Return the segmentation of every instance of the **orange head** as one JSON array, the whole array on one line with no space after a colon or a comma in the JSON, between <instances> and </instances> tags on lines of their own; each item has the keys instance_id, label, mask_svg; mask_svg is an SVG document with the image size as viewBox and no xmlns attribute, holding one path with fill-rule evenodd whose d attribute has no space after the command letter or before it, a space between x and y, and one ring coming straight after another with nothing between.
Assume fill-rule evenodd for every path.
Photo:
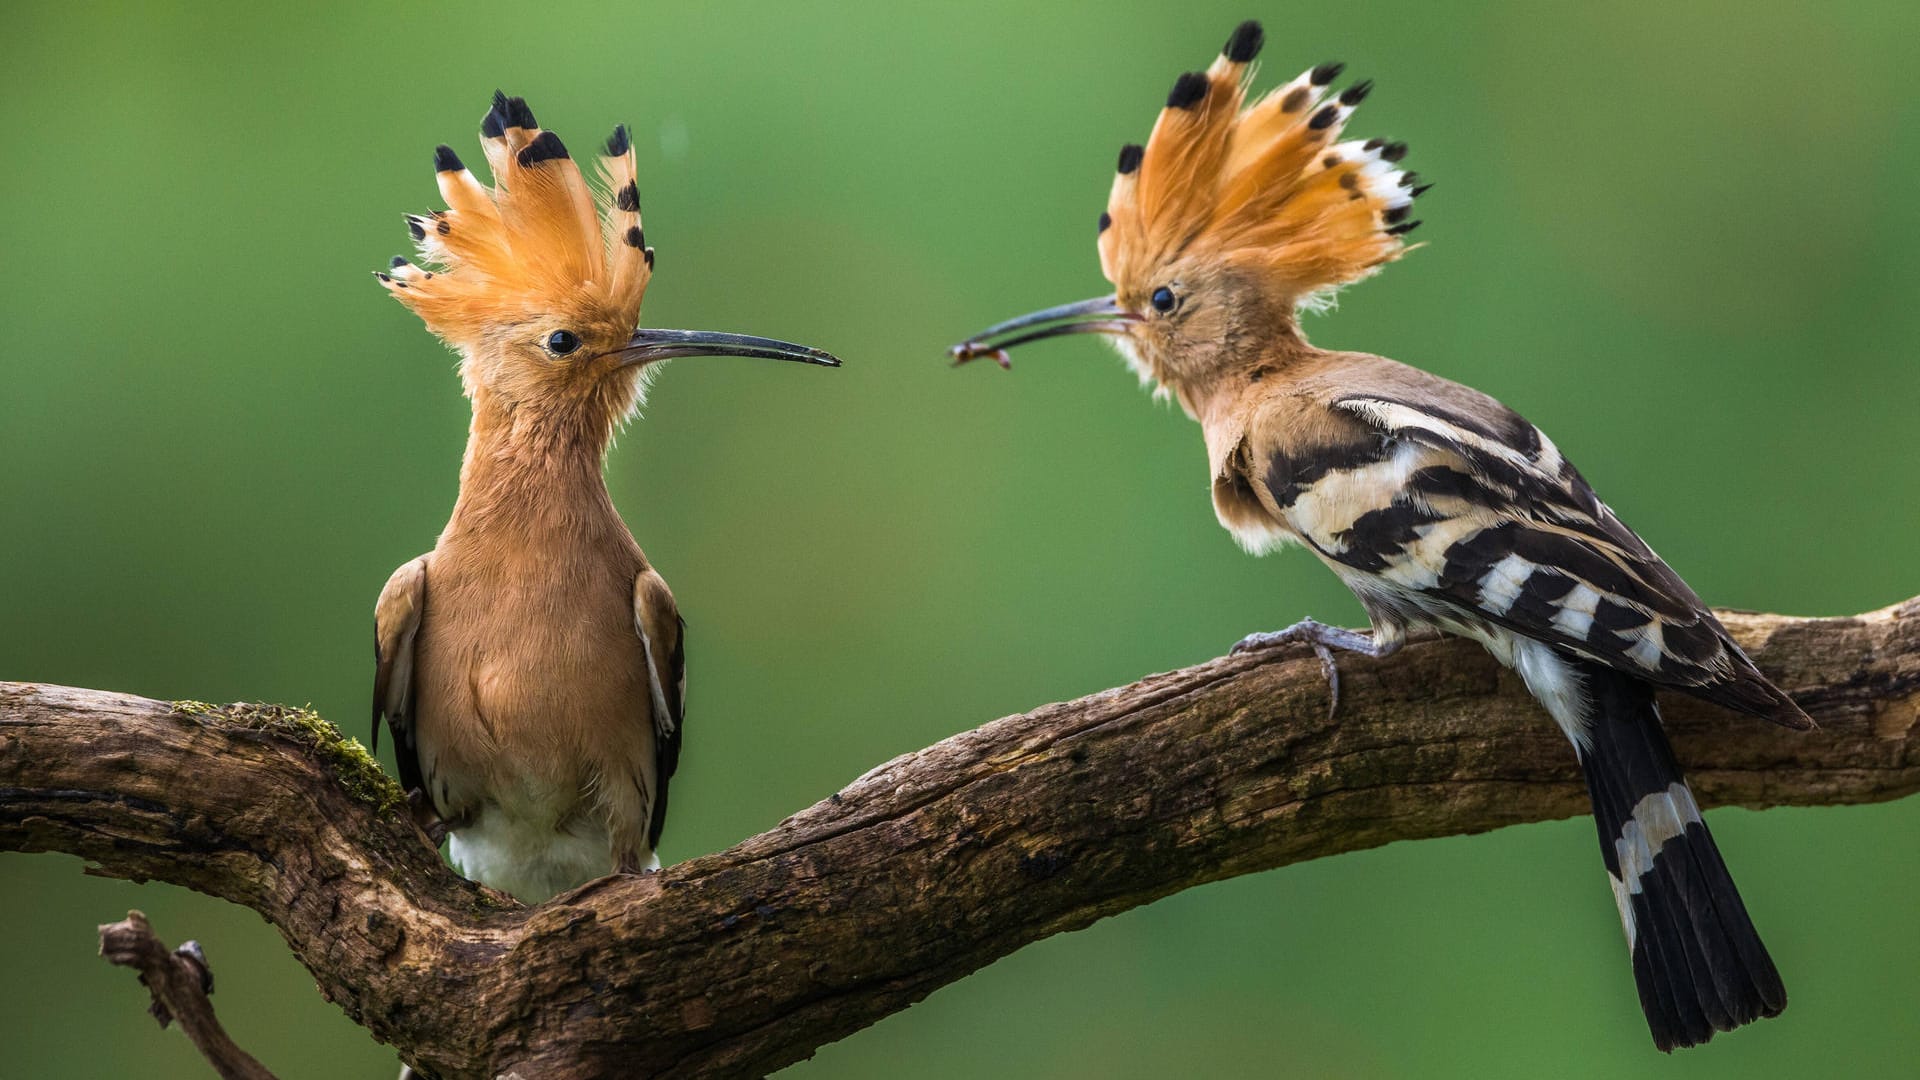
<instances>
[{"instance_id":1,"label":"orange head","mask_svg":"<svg viewBox=\"0 0 1920 1080\"><path fill-rule=\"evenodd\" d=\"M633 149L625 126L616 128L599 161L604 193L598 199L557 135L539 128L525 100L497 93L480 129L494 186L483 185L448 146L437 147L434 166L446 210L406 218L419 252L419 263L398 256L376 279L462 356L462 374L470 396L495 398L507 405L551 409L589 406L617 418L638 402L640 371L651 361L690 355L749 355L837 366L839 361L823 352L782 341L697 331L635 330L655 256L642 231Z\"/></svg>"},{"instance_id":2,"label":"orange head","mask_svg":"<svg viewBox=\"0 0 1920 1080\"><path fill-rule=\"evenodd\" d=\"M1179 76L1146 143L1122 148L1106 210L1100 215L1098 247L1103 274L1116 287L1113 295L1037 313L994 326L952 350L958 361L989 354L1005 364L1005 347L1072 331L1112 335L1143 377L1164 385L1201 379L1227 362L1255 360L1274 336L1294 336L1294 310L1315 305L1343 284L1368 276L1407 250L1403 236L1419 223L1407 219L1413 199L1426 189L1398 166L1406 145L1379 139L1340 141L1341 131L1372 85L1364 80L1335 95L1330 86L1344 65L1321 64L1247 105L1245 89L1264 36L1258 22L1241 23L1209 69Z\"/></svg>"}]
</instances>

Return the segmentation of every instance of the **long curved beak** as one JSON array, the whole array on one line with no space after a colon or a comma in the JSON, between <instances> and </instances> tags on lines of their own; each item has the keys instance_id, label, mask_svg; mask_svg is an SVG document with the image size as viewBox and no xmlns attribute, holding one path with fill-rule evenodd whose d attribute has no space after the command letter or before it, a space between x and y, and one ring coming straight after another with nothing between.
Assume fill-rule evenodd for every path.
<instances>
[{"instance_id":1,"label":"long curved beak","mask_svg":"<svg viewBox=\"0 0 1920 1080\"><path fill-rule=\"evenodd\" d=\"M829 353L806 346L781 340L722 332L661 329L639 329L619 352L622 362L629 365L680 357L705 356L737 356L792 361L828 367L840 367L841 361Z\"/></svg>"},{"instance_id":2,"label":"long curved beak","mask_svg":"<svg viewBox=\"0 0 1920 1080\"><path fill-rule=\"evenodd\" d=\"M993 325L951 348L949 354L956 366L980 357L992 357L1002 368L1011 368L1006 350L1022 344L1051 337L1081 333L1119 334L1127 332L1129 323L1139 321L1142 317L1121 307L1113 294L1093 299L1046 309Z\"/></svg>"}]
</instances>

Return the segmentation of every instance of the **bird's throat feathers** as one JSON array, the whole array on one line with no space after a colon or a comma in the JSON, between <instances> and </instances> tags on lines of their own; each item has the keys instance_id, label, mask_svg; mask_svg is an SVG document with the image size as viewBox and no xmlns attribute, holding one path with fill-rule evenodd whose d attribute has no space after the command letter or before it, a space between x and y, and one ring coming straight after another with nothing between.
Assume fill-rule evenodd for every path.
<instances>
[{"instance_id":1,"label":"bird's throat feathers","mask_svg":"<svg viewBox=\"0 0 1920 1080\"><path fill-rule=\"evenodd\" d=\"M1249 387L1293 374L1323 354L1306 341L1290 308L1284 303L1265 302L1255 294L1236 297L1227 294L1218 298L1218 309L1203 328L1190 325L1172 333L1160 333L1148 326L1112 338L1116 348L1142 382L1157 398L1177 400L1189 417L1201 421L1223 402L1237 401Z\"/></svg>"},{"instance_id":2,"label":"bird's throat feathers","mask_svg":"<svg viewBox=\"0 0 1920 1080\"><path fill-rule=\"evenodd\" d=\"M620 425L639 404L644 377L638 369L626 369L572 395L520 400L508 399L482 385L469 385L474 409L461 471L461 492L453 517L454 525L480 526L541 516L541 507L554 508L570 517L583 506L613 512L603 477L604 458Z\"/></svg>"}]
</instances>

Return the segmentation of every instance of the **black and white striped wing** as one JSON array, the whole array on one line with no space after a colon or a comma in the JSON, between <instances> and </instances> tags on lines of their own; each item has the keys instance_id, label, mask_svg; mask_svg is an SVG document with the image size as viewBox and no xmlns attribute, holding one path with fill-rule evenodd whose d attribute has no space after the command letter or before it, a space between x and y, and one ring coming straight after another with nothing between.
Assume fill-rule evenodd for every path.
<instances>
[{"instance_id":1,"label":"black and white striped wing","mask_svg":"<svg viewBox=\"0 0 1920 1080\"><path fill-rule=\"evenodd\" d=\"M1608 508L1544 434L1509 409L1488 415L1469 415L1376 396L1353 396L1333 403L1379 431L1376 461L1319 477L1296 495L1296 507L1318 501L1336 512L1321 515L1309 537L1328 557L1397 590L1412 590L1425 604L1441 604L1658 684L1689 690L1718 703L1793 726L1810 726L1803 713L1761 676L1694 592Z\"/></svg>"}]
</instances>

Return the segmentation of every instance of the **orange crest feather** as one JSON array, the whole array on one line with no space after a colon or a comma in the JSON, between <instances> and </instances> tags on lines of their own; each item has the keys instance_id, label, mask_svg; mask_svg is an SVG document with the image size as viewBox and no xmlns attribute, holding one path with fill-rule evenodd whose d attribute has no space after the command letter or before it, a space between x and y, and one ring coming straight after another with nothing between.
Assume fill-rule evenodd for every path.
<instances>
[{"instance_id":1,"label":"orange crest feather","mask_svg":"<svg viewBox=\"0 0 1920 1080\"><path fill-rule=\"evenodd\" d=\"M448 209L406 218L421 262L396 258L390 270L375 274L385 288L420 316L435 333L456 345L473 341L491 327L558 312L570 312L630 327L635 324L655 257L641 230L634 153L625 126L616 128L601 160L606 199L598 200L557 135L540 129L524 99L497 93L481 127L482 143L495 183L484 186L447 145L438 147L434 158L438 184Z\"/></svg>"},{"instance_id":2,"label":"orange crest feather","mask_svg":"<svg viewBox=\"0 0 1920 1080\"><path fill-rule=\"evenodd\" d=\"M1344 65L1323 64L1244 106L1246 86L1264 36L1257 21L1241 24L1208 70L1180 75L1144 147L1129 145L1122 150L1098 242L1103 274L1118 287L1143 287L1172 260L1196 254L1256 270L1296 303L1371 274L1409 249L1402 237L1419 223L1406 221L1413 199L1426 189L1398 165L1406 145L1379 140L1338 142L1339 134L1373 84L1363 80L1334 97L1328 88Z\"/></svg>"}]
</instances>

